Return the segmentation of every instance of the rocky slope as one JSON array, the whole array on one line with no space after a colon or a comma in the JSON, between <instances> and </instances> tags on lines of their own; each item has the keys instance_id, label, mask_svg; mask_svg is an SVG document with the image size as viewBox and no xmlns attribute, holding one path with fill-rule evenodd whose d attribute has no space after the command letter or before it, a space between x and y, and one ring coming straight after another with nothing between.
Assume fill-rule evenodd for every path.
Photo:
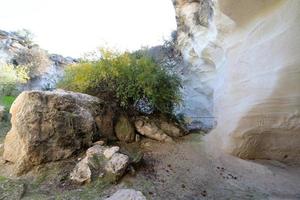
<instances>
[{"instance_id":1,"label":"rocky slope","mask_svg":"<svg viewBox=\"0 0 300 200\"><path fill-rule=\"evenodd\" d=\"M54 54L48 54L45 50L41 49L38 45L34 44L30 39L20 33L16 32L9 32L0 30L0 66L7 64L19 65L16 61L15 57L20 54L27 54L31 51L44 53L47 56L43 62L47 65L42 67L45 68L39 73L37 77L33 77L30 82L26 85L24 89L34 89L53 88L58 80L62 77L63 73L63 68L67 65L76 62L76 59L69 57L64 57L60 55ZM43 64L42 62L38 64Z\"/></svg>"},{"instance_id":2,"label":"rocky slope","mask_svg":"<svg viewBox=\"0 0 300 200\"><path fill-rule=\"evenodd\" d=\"M300 13L300 2L296 0L281 1L277 0L245 0L241 1L227 0L218 1L214 0L173 0L176 10L178 26L178 42L186 61L190 63L191 80L201 91L196 97L204 110L216 117L217 127L208 137L208 141L227 152L242 158L253 159L274 159L283 161L300 159L300 117L299 113L300 103L300 90L298 86L300 82L300 59L298 55L300 51L300 44L298 20Z\"/></svg>"}]
</instances>

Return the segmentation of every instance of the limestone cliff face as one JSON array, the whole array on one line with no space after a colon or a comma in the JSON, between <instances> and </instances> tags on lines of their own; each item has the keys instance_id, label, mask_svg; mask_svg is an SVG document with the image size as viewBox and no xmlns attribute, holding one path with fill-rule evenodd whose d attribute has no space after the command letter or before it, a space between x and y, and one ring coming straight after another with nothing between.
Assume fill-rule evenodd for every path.
<instances>
[{"instance_id":1,"label":"limestone cliff face","mask_svg":"<svg viewBox=\"0 0 300 200\"><path fill-rule=\"evenodd\" d=\"M217 30L216 26L213 22L214 14L214 2L209 0L192 1L184 0L172 0L175 7L178 27L177 36L177 42L186 63L186 66L183 72L184 87L183 94L185 103L183 110L185 114L193 119L193 121L201 123L201 129L210 129L214 126L215 122L213 111L213 86L216 73L216 68L215 64L218 62L222 62L223 58L223 53L221 48L215 45L212 41L215 41L217 36Z\"/></svg>"},{"instance_id":2,"label":"limestone cliff face","mask_svg":"<svg viewBox=\"0 0 300 200\"><path fill-rule=\"evenodd\" d=\"M300 54L300 28L299 24L300 10L300 0L222 0L218 1L210 0L173 0L176 10L179 31L178 40L185 59L190 63L194 72L193 81L203 88L202 94L197 95L204 107L214 113L218 125L214 131L208 135L207 140L227 152L245 159L274 159L283 161L294 160L300 160Z\"/></svg>"}]
</instances>

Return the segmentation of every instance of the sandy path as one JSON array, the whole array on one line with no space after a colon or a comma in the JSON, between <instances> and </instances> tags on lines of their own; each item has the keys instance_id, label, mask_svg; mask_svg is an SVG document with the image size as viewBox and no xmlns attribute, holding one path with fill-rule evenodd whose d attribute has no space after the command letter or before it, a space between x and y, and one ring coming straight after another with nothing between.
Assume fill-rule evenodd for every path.
<instances>
[{"instance_id":1,"label":"sandy path","mask_svg":"<svg viewBox=\"0 0 300 200\"><path fill-rule=\"evenodd\" d=\"M149 141L145 144L147 152L145 156L145 165L134 177L130 176L125 177L122 182L117 188L121 188L128 187L140 190L150 199L169 200L178 200L219 199L300 199L300 167L294 166L287 166L281 163L270 161L259 161L255 162L242 160L228 155L213 152L211 147L205 147L200 135L190 135L174 144L161 144L153 141Z\"/></svg>"}]
</instances>

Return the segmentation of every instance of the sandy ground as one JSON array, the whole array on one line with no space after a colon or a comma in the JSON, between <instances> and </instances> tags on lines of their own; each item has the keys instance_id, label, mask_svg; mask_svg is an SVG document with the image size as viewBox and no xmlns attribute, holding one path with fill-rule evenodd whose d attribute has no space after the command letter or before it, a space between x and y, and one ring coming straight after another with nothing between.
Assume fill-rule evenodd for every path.
<instances>
[{"instance_id":1,"label":"sandy ground","mask_svg":"<svg viewBox=\"0 0 300 200\"><path fill-rule=\"evenodd\" d=\"M144 145L146 150L145 159L145 166L139 171L135 177L129 176L125 177L118 188L127 187L134 188L143 192L149 199L166 200L187 200L210 199L286 199L300 199L300 166L290 166L274 161L248 161L227 155L214 150L217 147L209 147L204 144L201 135L194 135L188 136L174 144L162 144L148 140Z\"/></svg>"}]
</instances>

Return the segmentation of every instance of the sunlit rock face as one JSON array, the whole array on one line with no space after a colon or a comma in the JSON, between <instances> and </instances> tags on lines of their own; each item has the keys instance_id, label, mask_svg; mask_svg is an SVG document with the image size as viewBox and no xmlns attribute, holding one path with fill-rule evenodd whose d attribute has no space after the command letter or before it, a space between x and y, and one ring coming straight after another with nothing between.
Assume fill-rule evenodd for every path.
<instances>
[{"instance_id":1,"label":"sunlit rock face","mask_svg":"<svg viewBox=\"0 0 300 200\"><path fill-rule=\"evenodd\" d=\"M218 1L208 0L178 0L173 2L176 8L179 32L178 39L185 59L192 66L187 70L194 71L191 77L196 86L202 89L202 94L197 96L202 106L213 114L217 122L217 128L207 136L208 142L217 147L221 147L224 151L246 159L273 159L283 161L291 161L300 160L300 59L299 55L300 49L300 28L299 24L300 10L300 0L242 0L238 1L232 0L222 0ZM195 19L198 15L199 20Z\"/></svg>"}]
</instances>

